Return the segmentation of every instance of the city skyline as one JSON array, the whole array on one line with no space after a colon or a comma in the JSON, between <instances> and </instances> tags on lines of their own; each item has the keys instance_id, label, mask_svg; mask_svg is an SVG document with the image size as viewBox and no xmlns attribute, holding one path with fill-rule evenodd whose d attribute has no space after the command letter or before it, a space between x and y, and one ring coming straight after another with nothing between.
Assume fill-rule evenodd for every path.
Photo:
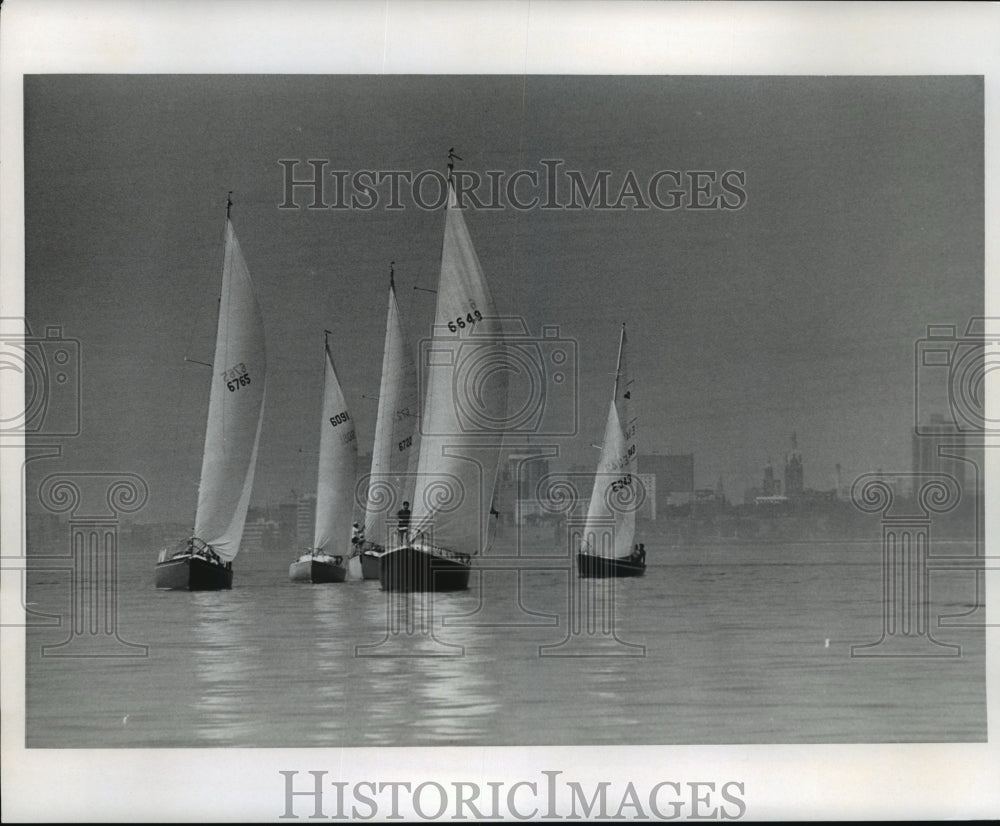
<instances>
[{"instance_id":1,"label":"city skyline","mask_svg":"<svg viewBox=\"0 0 1000 826\"><path fill-rule=\"evenodd\" d=\"M642 452L695 453L699 484L722 480L733 494L756 483L767 458L783 455L794 431L806 457L806 485L832 488L838 463L846 475L910 468L916 344L933 324L964 325L983 312L983 84L978 77L783 78L779 77L357 76L35 76L25 82L26 315L36 338L55 324L80 345L81 436L64 440L62 468L136 471L150 483L149 518L193 518L207 394L204 368L214 331L226 194L233 191L233 221L263 306L271 370L252 504L262 505L314 483L323 329L335 331L337 366L363 446L373 434L390 261L415 357L429 329L443 226L441 211L421 208L405 186L396 210L385 180L377 208L336 209L338 173L353 182L358 171L423 173L425 206L431 205L451 147L462 159L455 168L505 185L496 210L488 190L465 213L471 236L501 311L521 320L536 342L548 326L573 349L576 371L571 397L553 400L576 410L575 435L539 433L534 441L556 445L567 465L594 461L619 323L629 322ZM324 209L309 209L312 192L300 186L287 204L287 160L299 181L312 174L308 159L325 161ZM607 208L570 209L572 201L607 172ZM539 202L529 210L510 205L510 195ZM665 210L675 186L683 205ZM544 183L562 175L554 199ZM40 459L28 475L48 472Z\"/></svg>"}]
</instances>

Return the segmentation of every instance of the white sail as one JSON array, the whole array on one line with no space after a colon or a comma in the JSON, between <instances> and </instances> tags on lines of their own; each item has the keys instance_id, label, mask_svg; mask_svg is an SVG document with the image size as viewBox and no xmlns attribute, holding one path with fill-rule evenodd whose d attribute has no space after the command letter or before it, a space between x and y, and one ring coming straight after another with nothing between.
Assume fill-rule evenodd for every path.
<instances>
[{"instance_id":1,"label":"white sail","mask_svg":"<svg viewBox=\"0 0 1000 826\"><path fill-rule=\"evenodd\" d=\"M414 474L419 450L417 373L406 340L396 300L394 286L390 283L382 372L364 528L366 540L384 548L390 546L387 519L393 517L403 501L411 500L414 487Z\"/></svg>"},{"instance_id":2,"label":"white sail","mask_svg":"<svg viewBox=\"0 0 1000 826\"><path fill-rule=\"evenodd\" d=\"M194 534L213 548L221 559L231 561L239 551L252 487L262 419L266 379L266 362L262 314L254 292L250 276L231 223L226 221L223 279L206 434Z\"/></svg>"},{"instance_id":3,"label":"white sail","mask_svg":"<svg viewBox=\"0 0 1000 826\"><path fill-rule=\"evenodd\" d=\"M425 402L420 424L421 440L415 489L412 504L411 534L421 533L436 546L476 554L484 547L502 445L502 435L506 417L508 370L501 323L453 190L450 186L432 342L422 350L422 363L428 373Z\"/></svg>"},{"instance_id":4,"label":"white sail","mask_svg":"<svg viewBox=\"0 0 1000 826\"><path fill-rule=\"evenodd\" d=\"M346 556L350 553L351 520L354 497L357 451L355 424L348 411L343 393L336 374L328 344L325 349L325 374L318 470L315 531L313 547L329 554Z\"/></svg>"},{"instance_id":5,"label":"white sail","mask_svg":"<svg viewBox=\"0 0 1000 826\"><path fill-rule=\"evenodd\" d=\"M583 549L590 553L611 557L619 557L630 554L635 533L636 497L641 496L637 474L636 421L634 414L633 383L627 365L625 328L623 324L621 335L617 373L598 465L584 529ZM613 524L614 545L603 541Z\"/></svg>"}]
</instances>

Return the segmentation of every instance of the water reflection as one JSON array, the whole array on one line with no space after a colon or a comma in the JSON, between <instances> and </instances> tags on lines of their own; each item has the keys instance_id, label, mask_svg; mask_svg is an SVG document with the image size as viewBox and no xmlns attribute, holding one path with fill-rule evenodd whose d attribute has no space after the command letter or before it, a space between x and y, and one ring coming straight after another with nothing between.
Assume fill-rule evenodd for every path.
<instances>
[{"instance_id":1,"label":"water reflection","mask_svg":"<svg viewBox=\"0 0 1000 826\"><path fill-rule=\"evenodd\" d=\"M441 594L381 592L364 601L364 624L368 638L383 638L377 642L359 645L355 649L355 675L362 686L364 721L358 732L363 742L380 745L405 745L421 743L452 743L480 741L491 728L491 720L500 703L489 691L489 683L480 672L482 664L474 648L477 639L473 629L442 629L443 617L466 612L476 597L465 594Z\"/></svg>"},{"instance_id":2,"label":"water reflection","mask_svg":"<svg viewBox=\"0 0 1000 826\"><path fill-rule=\"evenodd\" d=\"M601 713L603 727L635 727L641 723L648 699L635 690L634 681L635 665L616 658L592 658L580 672L585 693L591 701L596 700Z\"/></svg>"},{"instance_id":3,"label":"water reflection","mask_svg":"<svg viewBox=\"0 0 1000 826\"><path fill-rule=\"evenodd\" d=\"M344 726L345 712L350 713L345 706L345 691L348 675L345 665L345 638L353 633L349 612L350 602L343 598L351 593L339 585L323 584L307 586L310 591L313 626L304 630L311 637L312 651L309 670L305 675L306 696L303 704L303 713L309 716L312 725L308 728L310 740L325 744L335 741Z\"/></svg>"},{"instance_id":4,"label":"water reflection","mask_svg":"<svg viewBox=\"0 0 1000 826\"><path fill-rule=\"evenodd\" d=\"M941 629L941 640L963 645L963 657L936 663L889 658L863 662L850 657L850 646L878 638L883 603L879 545L849 546L835 558L829 546L708 548L668 552L679 557L648 570L645 577L604 583L572 596L579 583L553 571L524 572L520 601L510 597L511 580L474 627L450 621L476 611L479 585L464 593L408 595L393 603L374 581L312 586L287 582L286 567L248 569L233 592L135 592L123 589L121 626L132 640L150 644L150 657L113 663L40 656L40 647L65 640L65 629L28 628L26 735L31 746L55 748L245 746L585 745L635 743L982 741L986 735L983 629ZM970 574L939 573L931 582L932 617L975 600L975 584ZM56 608L65 597L66 582L33 589L40 609ZM571 606L598 609L601 596L615 599L612 613L576 616L578 633L570 634ZM559 626L533 627L523 624L522 606L559 616ZM618 656L619 642L604 633L609 616L620 641L646 646L645 657ZM585 645L571 655L540 656L540 650L566 652L565 639ZM135 583L148 580L148 567L136 564Z\"/></svg>"},{"instance_id":5,"label":"water reflection","mask_svg":"<svg viewBox=\"0 0 1000 826\"><path fill-rule=\"evenodd\" d=\"M474 645L474 629L464 629L455 635L457 643L463 645L464 655L456 657L414 660L418 694L424 700L420 705L422 713L415 722L419 739L439 743L482 742L487 733L495 729L495 719L500 703L495 693L495 686L483 674L485 658Z\"/></svg>"},{"instance_id":6,"label":"water reflection","mask_svg":"<svg viewBox=\"0 0 1000 826\"><path fill-rule=\"evenodd\" d=\"M257 726L255 716L246 714L245 700L251 688L251 664L259 658L260 650L246 630L254 621L251 611L252 605L235 591L221 598L218 592L195 592L190 594L193 619L192 630L195 643L193 647L195 676L198 682L198 734L201 739L228 745L252 745Z\"/></svg>"}]
</instances>

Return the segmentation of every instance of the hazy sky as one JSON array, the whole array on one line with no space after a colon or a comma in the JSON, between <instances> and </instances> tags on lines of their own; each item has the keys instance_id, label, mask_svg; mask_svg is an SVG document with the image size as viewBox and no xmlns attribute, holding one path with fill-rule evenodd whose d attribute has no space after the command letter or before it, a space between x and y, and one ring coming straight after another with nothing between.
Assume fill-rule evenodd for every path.
<instances>
[{"instance_id":1,"label":"hazy sky","mask_svg":"<svg viewBox=\"0 0 1000 826\"><path fill-rule=\"evenodd\" d=\"M643 187L658 170L743 171L746 203L738 210L467 210L466 221L500 311L524 317L531 334L550 324L577 344L579 435L537 440L558 445L567 462L595 462L609 398L620 322L627 321L637 392L640 451L694 452L697 485L713 485L720 476L738 501L769 458L778 463L797 431L808 487L829 488L839 461L847 479L871 469L909 470L915 345L929 324L964 324L984 309L983 87L981 78L456 76L50 76L30 76L25 83L26 311L35 334L54 324L82 343L82 435L65 443L64 462L29 465L37 475L62 470L126 471L147 478L151 502L140 518L193 521L208 394L208 369L184 360L211 360L221 268L226 192L233 189L233 221L261 299L268 338L269 379L253 503L274 503L314 488L323 369L323 329L332 329L338 368L365 452L374 432L389 261L395 260L401 310L416 348L432 319L435 288L444 219L441 210L386 210L388 187L373 210L308 210L310 195L299 189L301 209L283 210L283 159L328 158L327 170L440 170L453 146L465 170L544 171L540 161L556 159L588 180L607 169L613 197L631 170Z\"/></svg>"}]
</instances>

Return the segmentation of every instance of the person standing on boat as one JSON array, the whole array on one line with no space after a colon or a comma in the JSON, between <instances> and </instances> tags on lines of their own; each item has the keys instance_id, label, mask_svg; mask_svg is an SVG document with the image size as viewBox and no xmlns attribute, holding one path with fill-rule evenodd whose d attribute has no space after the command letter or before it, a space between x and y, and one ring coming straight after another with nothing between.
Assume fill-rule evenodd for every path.
<instances>
[{"instance_id":1,"label":"person standing on boat","mask_svg":"<svg viewBox=\"0 0 1000 826\"><path fill-rule=\"evenodd\" d=\"M397 528L400 544L406 543L405 542L409 527L411 515L410 504L408 501L403 501L403 507L397 513Z\"/></svg>"},{"instance_id":2,"label":"person standing on boat","mask_svg":"<svg viewBox=\"0 0 1000 826\"><path fill-rule=\"evenodd\" d=\"M364 527L357 522L354 522L352 526L352 534L351 543L353 547L351 555L351 559L361 554L365 539L364 531Z\"/></svg>"}]
</instances>

